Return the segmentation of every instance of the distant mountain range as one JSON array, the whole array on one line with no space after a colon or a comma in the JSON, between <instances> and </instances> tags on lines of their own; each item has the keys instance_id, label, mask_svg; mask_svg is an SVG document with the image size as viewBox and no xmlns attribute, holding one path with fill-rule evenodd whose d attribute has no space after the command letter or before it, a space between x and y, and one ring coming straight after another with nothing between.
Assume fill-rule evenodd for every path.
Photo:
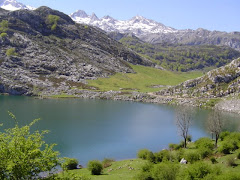
<instances>
[{"instance_id":1,"label":"distant mountain range","mask_svg":"<svg viewBox=\"0 0 240 180\"><path fill-rule=\"evenodd\" d=\"M187 29L185 30L178 30L171 27L166 26L158 22L145 18L141 16L136 16L129 20L124 21L122 20L117 20L109 16L105 16L102 18L98 18L96 14L89 15L82 10L79 10L69 15L75 22L94 26L99 28L109 33L114 32L121 34L132 34L136 36L142 40L153 44L164 43L174 44L195 45L215 45L228 46L235 49L240 51L240 32L231 32L231 33L216 31L211 31L204 29L200 28L196 30ZM0 7L9 10L27 9L31 10L35 8L27 6L17 2L16 0L0 0Z\"/></svg>"},{"instance_id":2,"label":"distant mountain range","mask_svg":"<svg viewBox=\"0 0 240 180\"><path fill-rule=\"evenodd\" d=\"M23 9L35 10L33 9L36 9L30 6L26 5L25 5L16 1L17 0L0 0L0 7L7 10L12 11Z\"/></svg>"}]
</instances>

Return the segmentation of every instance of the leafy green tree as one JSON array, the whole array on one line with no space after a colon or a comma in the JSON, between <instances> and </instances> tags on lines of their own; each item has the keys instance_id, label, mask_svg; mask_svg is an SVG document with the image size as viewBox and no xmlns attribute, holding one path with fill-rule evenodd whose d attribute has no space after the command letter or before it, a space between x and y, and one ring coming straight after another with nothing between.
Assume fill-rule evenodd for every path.
<instances>
[{"instance_id":1,"label":"leafy green tree","mask_svg":"<svg viewBox=\"0 0 240 180\"><path fill-rule=\"evenodd\" d=\"M44 172L49 172L59 164L58 152L53 150L55 144L50 145L44 142L43 139L44 135L49 131L41 131L43 132L36 131L30 134L30 129L39 119L35 120L28 125L21 127L18 124L15 116L11 113L9 113L15 121L15 127L13 128L6 129L2 132L0 132L0 179L9 179L14 180L39 178L39 173Z\"/></svg>"}]
</instances>

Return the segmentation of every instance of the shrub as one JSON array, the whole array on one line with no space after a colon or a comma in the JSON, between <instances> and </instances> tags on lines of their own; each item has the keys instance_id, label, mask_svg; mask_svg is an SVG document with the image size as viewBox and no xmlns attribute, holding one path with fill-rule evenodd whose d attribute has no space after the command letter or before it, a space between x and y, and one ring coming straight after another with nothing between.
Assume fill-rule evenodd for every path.
<instances>
[{"instance_id":1,"label":"shrub","mask_svg":"<svg viewBox=\"0 0 240 180\"><path fill-rule=\"evenodd\" d=\"M202 159L203 159L211 155L212 155L213 151L210 149L202 147L203 148L199 148L198 151L199 154Z\"/></svg>"},{"instance_id":2,"label":"shrub","mask_svg":"<svg viewBox=\"0 0 240 180\"><path fill-rule=\"evenodd\" d=\"M175 180L176 178L177 172L178 174L178 169L179 169L178 165L172 163L166 162L165 163L161 163L154 166L152 170L152 176L154 180L164 180L162 179L171 180Z\"/></svg>"},{"instance_id":3,"label":"shrub","mask_svg":"<svg viewBox=\"0 0 240 180\"><path fill-rule=\"evenodd\" d=\"M240 152L237 152L237 159L240 159Z\"/></svg>"},{"instance_id":4,"label":"shrub","mask_svg":"<svg viewBox=\"0 0 240 180\"><path fill-rule=\"evenodd\" d=\"M226 162L227 166L233 167L231 166L236 166L235 160L233 156L229 156L228 158L227 156Z\"/></svg>"},{"instance_id":5,"label":"shrub","mask_svg":"<svg viewBox=\"0 0 240 180\"><path fill-rule=\"evenodd\" d=\"M200 160L200 156L198 152L188 152L184 154L185 158L188 162L193 163L199 160Z\"/></svg>"},{"instance_id":6,"label":"shrub","mask_svg":"<svg viewBox=\"0 0 240 180\"><path fill-rule=\"evenodd\" d=\"M187 178L188 179L199 179L203 178L212 173L212 171L211 167L207 164L203 162L197 162L193 164L188 167L185 171L185 175Z\"/></svg>"},{"instance_id":7,"label":"shrub","mask_svg":"<svg viewBox=\"0 0 240 180\"><path fill-rule=\"evenodd\" d=\"M155 161L156 163L164 161L169 161L170 159L170 152L167 150L163 150L154 154L155 158Z\"/></svg>"},{"instance_id":8,"label":"shrub","mask_svg":"<svg viewBox=\"0 0 240 180\"><path fill-rule=\"evenodd\" d=\"M43 132L36 131L32 133L30 132L30 128L39 120L35 120L27 126L19 127L17 122L15 116L10 113L13 119L15 120L16 124L14 128L7 129L3 132L0 132L0 147L1 151L0 156L1 161L0 162L0 179L36 179L40 173L46 171L50 171L54 168L59 164L58 152L53 150L55 145L48 145L42 140L47 131L41 131Z\"/></svg>"},{"instance_id":9,"label":"shrub","mask_svg":"<svg viewBox=\"0 0 240 180\"><path fill-rule=\"evenodd\" d=\"M76 169L78 164L78 160L73 158L64 158L64 162L61 164L63 165L61 165L63 170L71 170Z\"/></svg>"},{"instance_id":10,"label":"shrub","mask_svg":"<svg viewBox=\"0 0 240 180\"><path fill-rule=\"evenodd\" d=\"M221 132L219 137L221 141L223 141L225 137L229 136L230 134L230 132L226 131L222 132Z\"/></svg>"},{"instance_id":11,"label":"shrub","mask_svg":"<svg viewBox=\"0 0 240 180\"><path fill-rule=\"evenodd\" d=\"M228 172L226 173L225 173L217 177L217 180L239 180L240 174L240 172Z\"/></svg>"},{"instance_id":12,"label":"shrub","mask_svg":"<svg viewBox=\"0 0 240 180\"><path fill-rule=\"evenodd\" d=\"M195 143L196 147L199 148L204 148L213 149L214 147L213 141L209 138L205 137L198 139Z\"/></svg>"},{"instance_id":13,"label":"shrub","mask_svg":"<svg viewBox=\"0 0 240 180\"><path fill-rule=\"evenodd\" d=\"M224 142L222 144L218 149L219 152L226 154L230 154L230 152L234 149L234 145L232 143Z\"/></svg>"},{"instance_id":14,"label":"shrub","mask_svg":"<svg viewBox=\"0 0 240 180\"><path fill-rule=\"evenodd\" d=\"M141 172L134 178L137 180L153 180L152 174L151 171L153 167L153 164L149 162L145 164L144 164L141 169Z\"/></svg>"},{"instance_id":15,"label":"shrub","mask_svg":"<svg viewBox=\"0 0 240 180\"><path fill-rule=\"evenodd\" d=\"M192 140L192 136L190 135L188 135L186 139L188 141L186 142L191 142Z\"/></svg>"},{"instance_id":16,"label":"shrub","mask_svg":"<svg viewBox=\"0 0 240 180\"><path fill-rule=\"evenodd\" d=\"M1 38L5 39L7 37L7 33L1 33L0 36Z\"/></svg>"},{"instance_id":17,"label":"shrub","mask_svg":"<svg viewBox=\"0 0 240 180\"><path fill-rule=\"evenodd\" d=\"M93 175L100 175L102 173L103 167L103 166L100 161L96 160L91 160L93 161L89 161L87 165L88 170L92 172L90 173Z\"/></svg>"},{"instance_id":18,"label":"shrub","mask_svg":"<svg viewBox=\"0 0 240 180\"><path fill-rule=\"evenodd\" d=\"M215 157L211 157L210 160L212 163L213 164L217 163L217 161Z\"/></svg>"},{"instance_id":19,"label":"shrub","mask_svg":"<svg viewBox=\"0 0 240 180\"><path fill-rule=\"evenodd\" d=\"M17 54L15 48L9 48L11 49L7 49L6 54L8 56L18 56L18 52Z\"/></svg>"},{"instance_id":20,"label":"shrub","mask_svg":"<svg viewBox=\"0 0 240 180\"><path fill-rule=\"evenodd\" d=\"M146 160L150 153L152 153L150 150L146 149L142 149L138 151L137 157L141 159Z\"/></svg>"},{"instance_id":21,"label":"shrub","mask_svg":"<svg viewBox=\"0 0 240 180\"><path fill-rule=\"evenodd\" d=\"M0 33L6 33L4 32L8 31L8 21L6 20L2 20L0 23Z\"/></svg>"},{"instance_id":22,"label":"shrub","mask_svg":"<svg viewBox=\"0 0 240 180\"><path fill-rule=\"evenodd\" d=\"M51 30L54 31L57 27L58 22L60 18L59 16L53 15L48 15L46 22L48 25L51 25Z\"/></svg>"},{"instance_id":23,"label":"shrub","mask_svg":"<svg viewBox=\"0 0 240 180\"><path fill-rule=\"evenodd\" d=\"M116 161L114 159L104 158L104 160L102 162L103 168L106 168L111 166L112 164L112 162Z\"/></svg>"}]
</instances>

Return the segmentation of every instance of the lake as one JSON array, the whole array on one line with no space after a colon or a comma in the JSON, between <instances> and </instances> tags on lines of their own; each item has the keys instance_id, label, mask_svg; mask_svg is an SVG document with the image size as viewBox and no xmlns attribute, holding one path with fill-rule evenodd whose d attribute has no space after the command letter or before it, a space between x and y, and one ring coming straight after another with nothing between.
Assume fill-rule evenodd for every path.
<instances>
[{"instance_id":1,"label":"lake","mask_svg":"<svg viewBox=\"0 0 240 180\"><path fill-rule=\"evenodd\" d=\"M42 118L39 122L33 126L33 130L50 130L50 133L46 135L44 140L48 143L57 143L55 149L60 151L62 157L68 157L77 158L81 164L86 165L88 160L108 158L112 158L119 160L131 158L135 158L139 149L147 148L155 152L167 148L169 143L177 143L182 139L179 137L175 122L175 115L176 107L172 106L140 103L119 101L95 100L71 99L36 99L31 97L11 96L0 96L0 123L4 124L3 128L14 127L14 122L9 116L7 111L11 111L17 118L19 124L24 125L30 123L33 119ZM195 109L194 120L190 130L193 140L197 139L204 136L210 136L206 128L206 122L210 110L205 110ZM239 115L224 113L223 116L229 122L225 124L229 130L239 130L240 124Z\"/></svg>"}]
</instances>

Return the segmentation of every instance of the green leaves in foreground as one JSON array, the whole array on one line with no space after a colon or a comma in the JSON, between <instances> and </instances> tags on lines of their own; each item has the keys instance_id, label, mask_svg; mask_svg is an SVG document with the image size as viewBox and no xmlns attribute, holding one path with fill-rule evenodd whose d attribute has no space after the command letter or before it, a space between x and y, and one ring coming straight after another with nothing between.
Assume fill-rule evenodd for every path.
<instances>
[{"instance_id":1,"label":"green leaves in foreground","mask_svg":"<svg viewBox=\"0 0 240 180\"><path fill-rule=\"evenodd\" d=\"M14 128L10 128L3 131L5 132L0 132L0 179L29 179L38 178L39 173L42 172L50 171L59 164L58 152L53 150L55 144L48 145L42 140L47 131L41 131L43 132L35 131L34 133L30 133L31 126L35 124L39 120L35 120L28 125L21 127L16 123ZM13 114L12 119L17 120Z\"/></svg>"}]
</instances>

